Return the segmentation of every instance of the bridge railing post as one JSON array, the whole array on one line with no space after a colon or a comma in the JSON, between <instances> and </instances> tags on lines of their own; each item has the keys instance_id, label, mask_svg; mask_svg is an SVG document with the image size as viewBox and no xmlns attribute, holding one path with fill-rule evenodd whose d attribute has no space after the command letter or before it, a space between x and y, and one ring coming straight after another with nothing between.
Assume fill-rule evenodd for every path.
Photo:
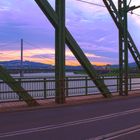
<instances>
[{"instance_id":1,"label":"bridge railing post","mask_svg":"<svg viewBox=\"0 0 140 140\"><path fill-rule=\"evenodd\" d=\"M47 84L46 78L43 78L44 88L44 99L48 98L47 97L47 88L46 84Z\"/></svg>"},{"instance_id":2,"label":"bridge railing post","mask_svg":"<svg viewBox=\"0 0 140 140\"><path fill-rule=\"evenodd\" d=\"M89 77L85 76L85 95L88 95L88 78Z\"/></svg>"},{"instance_id":3,"label":"bridge railing post","mask_svg":"<svg viewBox=\"0 0 140 140\"><path fill-rule=\"evenodd\" d=\"M119 76L117 74L117 80L116 78L117 82L117 92L119 92Z\"/></svg>"},{"instance_id":4,"label":"bridge railing post","mask_svg":"<svg viewBox=\"0 0 140 140\"><path fill-rule=\"evenodd\" d=\"M129 87L131 92L132 88L132 77L130 75L129 82L130 86Z\"/></svg>"},{"instance_id":5,"label":"bridge railing post","mask_svg":"<svg viewBox=\"0 0 140 140\"><path fill-rule=\"evenodd\" d=\"M65 77L65 87L66 97L70 96L69 95L69 78L67 77Z\"/></svg>"},{"instance_id":6,"label":"bridge railing post","mask_svg":"<svg viewBox=\"0 0 140 140\"><path fill-rule=\"evenodd\" d=\"M21 87L22 85L22 79L21 76L18 80L18 81ZM19 101L23 100L22 99L19 95Z\"/></svg>"}]
</instances>

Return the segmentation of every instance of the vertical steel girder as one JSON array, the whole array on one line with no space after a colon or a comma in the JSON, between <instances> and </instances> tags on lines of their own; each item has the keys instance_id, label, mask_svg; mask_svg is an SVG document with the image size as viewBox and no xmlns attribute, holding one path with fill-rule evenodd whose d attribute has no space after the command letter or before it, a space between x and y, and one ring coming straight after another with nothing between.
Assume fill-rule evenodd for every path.
<instances>
[{"instance_id":1,"label":"vertical steel girder","mask_svg":"<svg viewBox=\"0 0 140 140\"><path fill-rule=\"evenodd\" d=\"M99 90L103 95L105 97L111 97L111 94L109 90L102 79L101 78L95 71L95 70L88 59L87 58L84 53L79 46L75 40L66 27L65 28L65 41L69 48L72 52L83 67L92 80L95 84ZM46 16L52 24L54 27L55 29L59 24L59 22L57 14L53 9L47 0L35 0L35 1Z\"/></svg>"},{"instance_id":2,"label":"vertical steel girder","mask_svg":"<svg viewBox=\"0 0 140 140\"><path fill-rule=\"evenodd\" d=\"M58 18L58 24L55 29L55 77L56 81L55 85L56 89L55 102L58 103L65 103L65 0L55 0L56 9L56 13Z\"/></svg>"},{"instance_id":3,"label":"vertical steel girder","mask_svg":"<svg viewBox=\"0 0 140 140\"><path fill-rule=\"evenodd\" d=\"M119 79L120 77L119 82L119 94L122 95L128 95L128 48L127 31L127 0L118 0L118 11L121 18L119 18L119 22L121 22L123 26L123 30L122 28L119 28Z\"/></svg>"},{"instance_id":4,"label":"vertical steel girder","mask_svg":"<svg viewBox=\"0 0 140 140\"><path fill-rule=\"evenodd\" d=\"M27 92L27 91L22 88L19 82L17 82L13 77L12 79L12 75L11 77L6 70L7 69L4 69L1 65L0 67L0 79L1 79L16 93L17 93L18 96L30 106L34 106L39 105Z\"/></svg>"},{"instance_id":5,"label":"vertical steel girder","mask_svg":"<svg viewBox=\"0 0 140 140\"><path fill-rule=\"evenodd\" d=\"M123 30L123 23L121 21L121 16L120 16L118 11L116 7L115 6L115 5L112 0L103 0L104 3L111 16L117 27L118 29L122 28L120 29ZM128 48L130 52L138 67L140 70L140 54L131 36L129 32L127 30L127 36Z\"/></svg>"},{"instance_id":6,"label":"vertical steel girder","mask_svg":"<svg viewBox=\"0 0 140 140\"><path fill-rule=\"evenodd\" d=\"M120 95L128 95L128 52L127 48L128 48L138 67L140 70L140 54L130 34L127 29L127 15L128 9L129 7L125 4L127 4L126 0L118 0L118 11L117 8L116 9L115 5L112 0L103 0L103 1L107 8L111 16L119 30L119 48L120 54L119 52L120 73L120 77L119 86L120 92L119 90Z\"/></svg>"}]
</instances>

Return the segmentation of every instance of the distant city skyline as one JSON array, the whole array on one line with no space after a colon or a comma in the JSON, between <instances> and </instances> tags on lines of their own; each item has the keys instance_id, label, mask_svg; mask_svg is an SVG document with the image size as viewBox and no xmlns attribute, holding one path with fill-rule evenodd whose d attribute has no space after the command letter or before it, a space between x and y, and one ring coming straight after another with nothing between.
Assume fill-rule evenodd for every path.
<instances>
[{"instance_id":1,"label":"distant city skyline","mask_svg":"<svg viewBox=\"0 0 140 140\"><path fill-rule=\"evenodd\" d=\"M1 0L0 3L0 61L16 60L20 60L20 39L23 38L24 40L24 60L33 61L54 65L54 53L55 55L54 46L55 46L54 42L54 29L45 16L34 1L35 0L23 0L25 1L17 0L11 0L13 1L5 0ZM74 0L66 0L66 25L92 64L97 65L114 64L118 64L118 30L110 16L106 8L87 4ZM129 30L139 50L140 50L139 33L140 35L140 16L132 14L128 14L129 24ZM78 62L70 51L66 45L66 65L79 65ZM95 3L103 5L102 0L86 0L86 1ZM140 1L136 0L132 0L131 6L134 5L140 5ZM54 8L55 0L48 0ZM140 8L134 11L136 14L140 14ZM129 62L134 62L131 56ZM118 0L113 0L116 5Z\"/></svg>"}]
</instances>

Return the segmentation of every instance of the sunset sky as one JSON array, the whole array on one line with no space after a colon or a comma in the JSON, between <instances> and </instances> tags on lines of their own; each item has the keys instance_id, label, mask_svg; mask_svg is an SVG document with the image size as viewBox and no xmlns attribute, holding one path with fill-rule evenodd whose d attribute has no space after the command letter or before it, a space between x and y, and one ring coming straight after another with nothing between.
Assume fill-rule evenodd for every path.
<instances>
[{"instance_id":1,"label":"sunset sky","mask_svg":"<svg viewBox=\"0 0 140 140\"><path fill-rule=\"evenodd\" d=\"M42 12L34 1L35 0L0 0L0 61L15 60L20 59L20 39L23 38L24 40L24 60L40 62L50 64L54 64L54 29ZM118 64L118 31L108 12L106 8L91 5L87 4L74 0L66 0L66 25L69 30L72 34L76 40L91 62L93 64L101 65L108 64ZM139 50L140 50L140 17L133 14L128 14L129 22L129 30ZM66 65L79 65L77 61L70 51L66 45L66 60L67 58ZM102 0L87 0L85 1L103 4ZM134 5L140 5L140 1L136 0L132 0L131 6ZM49 1L54 8L55 0L49 0ZM136 14L140 14L140 8L134 11ZM134 62L130 54L129 62ZM112 0L116 3L118 0Z\"/></svg>"}]
</instances>

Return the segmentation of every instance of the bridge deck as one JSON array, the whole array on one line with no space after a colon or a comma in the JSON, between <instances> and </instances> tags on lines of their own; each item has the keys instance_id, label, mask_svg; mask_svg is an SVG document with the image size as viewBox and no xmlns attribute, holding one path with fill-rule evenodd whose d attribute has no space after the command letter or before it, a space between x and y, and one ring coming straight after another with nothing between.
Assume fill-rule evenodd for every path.
<instances>
[{"instance_id":1,"label":"bridge deck","mask_svg":"<svg viewBox=\"0 0 140 140\"><path fill-rule=\"evenodd\" d=\"M16 140L20 139L21 140L29 139L40 140L38 139L44 140L48 139L55 140L96 140L123 140L125 139L130 140L134 139L139 140L140 134L140 107L139 109L140 103L140 97L137 93L135 94L131 94L127 97L120 97L116 96L112 99L106 99L99 97L97 97L91 100L89 99L86 101L93 101L90 103L75 105L69 105L74 104L81 103L83 97L80 99L76 99L71 98L67 99L68 106L58 107L54 107L52 100L50 103L51 108L37 109L31 110L27 110L8 112L1 112L0 119L0 123L2 127L0 127L0 139L7 140ZM45 107L49 105L44 105Z\"/></svg>"},{"instance_id":2,"label":"bridge deck","mask_svg":"<svg viewBox=\"0 0 140 140\"><path fill-rule=\"evenodd\" d=\"M55 100L53 99L49 99L37 100L37 102L41 105L37 107L28 107L26 103L22 101L11 102L1 103L0 104L0 112L13 111L25 110L32 109L44 108L57 107L65 106L69 105L73 105L87 103L95 102L99 101L110 100L110 99L108 99L104 98L102 95L98 94L97 95L81 96L74 97L70 97L66 98L66 103L64 104L55 104ZM129 94L130 95L125 97L123 96L118 96L118 93L114 93L112 98L111 99L112 100L113 99L114 100L118 99L129 98L137 96L140 96L140 91L130 91Z\"/></svg>"}]
</instances>

